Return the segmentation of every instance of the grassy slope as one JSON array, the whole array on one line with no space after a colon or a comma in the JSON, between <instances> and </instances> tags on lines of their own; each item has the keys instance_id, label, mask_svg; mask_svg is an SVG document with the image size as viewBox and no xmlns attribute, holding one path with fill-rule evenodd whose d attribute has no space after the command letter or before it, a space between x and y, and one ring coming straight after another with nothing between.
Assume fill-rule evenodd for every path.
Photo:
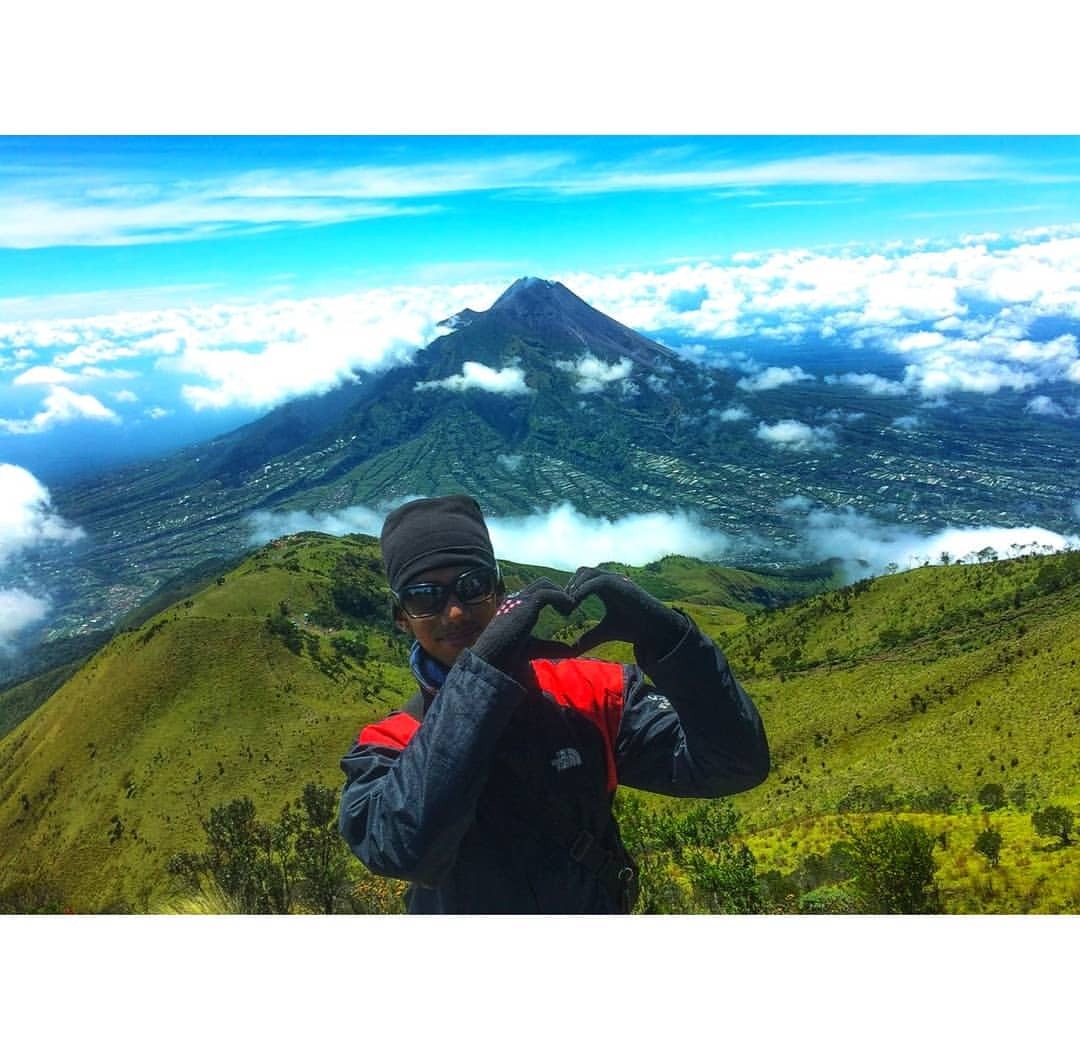
<instances>
[{"instance_id":1,"label":"grassy slope","mask_svg":"<svg viewBox=\"0 0 1080 1049\"><path fill-rule=\"evenodd\" d=\"M1029 809L1056 802L1076 810L1080 799L1080 578L1055 591L1038 593L1040 571L1059 558L923 569L875 581L858 592L836 593L755 620L726 643L734 665L757 670L743 675L765 718L773 750L774 772L765 785L738 799L749 829L748 842L762 865L789 872L806 853L824 854L842 834L845 819L836 817L837 804L855 788L881 786L906 794L946 785L961 797L952 815L913 813L907 817L946 837L938 850L938 882L950 911L1080 911L1080 849L1059 849L1033 834ZM1028 803L987 814L975 800L986 783L1000 783L1016 798L1029 791ZM1005 839L1000 864L994 870L973 849L976 834L992 825ZM781 672L764 672L773 659L783 660L795 644L802 649L801 662ZM848 824L871 818L860 814L846 817Z\"/></svg>"},{"instance_id":2,"label":"grassy slope","mask_svg":"<svg viewBox=\"0 0 1080 1049\"><path fill-rule=\"evenodd\" d=\"M390 629L374 540L361 537L333 538L306 534L268 546L213 583L124 632L98 652L37 711L0 740L0 821L4 843L0 859L0 889L25 879L50 881L76 909L156 909L173 891L163 867L173 853L202 845L198 820L213 806L247 794L264 817L272 817L310 781L339 785L337 762L360 726L401 702L413 687L403 659L407 648ZM336 631L306 617L327 603L330 590L348 572L340 567L351 557L362 590L372 597L371 614ZM266 619L284 605L303 642L297 654L267 629ZM514 589L543 573L565 581L569 573L507 563L507 585ZM342 634L361 640L369 649L364 659L338 658L331 641ZM730 587L782 588L783 583L730 572ZM542 618L540 633L549 635L566 624L553 613ZM707 571L713 589L725 587L724 570ZM741 614L715 610L724 624L740 620ZM647 574L665 585L666 569L660 565Z\"/></svg>"},{"instance_id":3,"label":"grassy slope","mask_svg":"<svg viewBox=\"0 0 1080 1049\"><path fill-rule=\"evenodd\" d=\"M368 645L365 660L336 658L329 632L306 619L342 576L343 558L369 562L377 550L372 539L302 536L265 548L231 573L106 646L34 715L0 741L0 888L24 878L49 878L76 909L157 909L173 890L163 869L170 854L202 843L197 819L214 805L247 794L269 818L309 780L338 785L337 760L361 724L401 701L411 687L400 642L389 631L375 575L367 574L377 610L345 631ZM1077 804L1080 759L1080 581L1040 593L1040 571L1055 558L920 570L825 594L770 613L753 610L794 595L789 582L672 559L630 573L659 595L688 609L708 632L722 638L734 667L763 711L774 753L774 772L765 785L737 799L759 866L788 871L808 852L823 852L841 832L835 806L855 786L882 785L908 791L945 784L970 801L982 783L1027 784L1039 798ZM1022 909L1078 909L1080 896L1073 850L1049 850L1034 839L1027 812L914 816L949 835L940 860L942 885L954 895L954 909L976 909L990 878ZM1006 837L1001 866L990 873L970 845L988 817ZM266 629L266 620L284 604L306 640L299 655ZM565 580L566 573L508 564L511 588L541 573ZM628 646L610 645L595 654L628 659ZM812 592L821 579L795 585ZM547 634L562 624L546 620Z\"/></svg>"}]
</instances>

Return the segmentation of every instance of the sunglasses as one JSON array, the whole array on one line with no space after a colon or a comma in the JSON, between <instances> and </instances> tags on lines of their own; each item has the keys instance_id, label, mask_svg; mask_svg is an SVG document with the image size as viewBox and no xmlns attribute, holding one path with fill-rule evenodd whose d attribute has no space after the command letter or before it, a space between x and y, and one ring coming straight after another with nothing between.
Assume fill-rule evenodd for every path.
<instances>
[{"instance_id":1,"label":"sunglasses","mask_svg":"<svg viewBox=\"0 0 1080 1049\"><path fill-rule=\"evenodd\" d=\"M466 605L480 604L492 598L496 591L499 581L499 573L494 568L480 567L465 572L449 583L421 582L403 587L400 592L391 592L396 602L409 617L415 619L431 617L443 611L452 592L459 602Z\"/></svg>"}]
</instances>

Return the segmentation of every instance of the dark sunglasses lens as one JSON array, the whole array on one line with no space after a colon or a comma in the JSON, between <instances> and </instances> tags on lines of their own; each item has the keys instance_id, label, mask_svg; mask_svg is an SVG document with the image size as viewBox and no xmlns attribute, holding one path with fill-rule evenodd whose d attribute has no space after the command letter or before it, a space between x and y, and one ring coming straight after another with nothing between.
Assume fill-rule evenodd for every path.
<instances>
[{"instance_id":1,"label":"dark sunglasses lens","mask_svg":"<svg viewBox=\"0 0 1080 1049\"><path fill-rule=\"evenodd\" d=\"M445 595L448 588L435 584L421 584L403 590L400 596L400 603L408 615L415 617L429 616L439 611L445 602Z\"/></svg>"},{"instance_id":2,"label":"dark sunglasses lens","mask_svg":"<svg viewBox=\"0 0 1080 1049\"><path fill-rule=\"evenodd\" d=\"M457 579L454 588L459 599L465 603L479 603L491 597L495 588L495 574L491 569L482 568L465 573Z\"/></svg>"}]
</instances>

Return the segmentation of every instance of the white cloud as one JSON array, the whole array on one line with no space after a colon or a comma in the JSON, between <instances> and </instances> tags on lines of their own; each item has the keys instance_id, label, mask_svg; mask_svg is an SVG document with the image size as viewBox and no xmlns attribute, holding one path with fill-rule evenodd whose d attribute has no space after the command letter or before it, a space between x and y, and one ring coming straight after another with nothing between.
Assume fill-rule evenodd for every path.
<instances>
[{"instance_id":1,"label":"white cloud","mask_svg":"<svg viewBox=\"0 0 1080 1049\"><path fill-rule=\"evenodd\" d=\"M568 570L611 560L640 566L671 553L709 559L721 557L733 544L726 534L705 527L693 514L684 512L631 514L614 520L582 514L566 503L552 509L523 516L486 516L497 556L501 559ZM378 535L387 510L356 506L339 512L323 514L258 512L251 519L253 542L265 542L282 535L309 529L335 535L354 533Z\"/></svg>"},{"instance_id":2,"label":"white cloud","mask_svg":"<svg viewBox=\"0 0 1080 1049\"><path fill-rule=\"evenodd\" d=\"M696 517L685 512L632 514L614 520L583 515L569 504L563 504L551 510L522 517L487 517L497 555L512 561L568 569L610 561L641 565L675 553L707 559L717 558L730 548L731 540L724 534L704 527Z\"/></svg>"},{"instance_id":3,"label":"white cloud","mask_svg":"<svg viewBox=\"0 0 1080 1049\"><path fill-rule=\"evenodd\" d=\"M796 451L822 450L832 448L835 443L835 436L832 430L827 427L812 427L796 420L786 419L773 424L759 423L756 432L758 438L769 443Z\"/></svg>"},{"instance_id":4,"label":"white cloud","mask_svg":"<svg viewBox=\"0 0 1080 1049\"><path fill-rule=\"evenodd\" d=\"M357 505L332 513L310 513L306 511L258 511L251 516L249 522L254 543L265 543L282 536L301 532L310 531L339 536L350 534L360 534L378 536L388 509L374 509Z\"/></svg>"},{"instance_id":5,"label":"white cloud","mask_svg":"<svg viewBox=\"0 0 1080 1049\"><path fill-rule=\"evenodd\" d=\"M0 589L0 649L6 648L23 629L43 620L52 604L48 599L34 596L21 589Z\"/></svg>"},{"instance_id":6,"label":"white cloud","mask_svg":"<svg viewBox=\"0 0 1080 1049\"><path fill-rule=\"evenodd\" d=\"M442 388L457 392L473 389L478 389L493 393L507 395L528 395L533 392L526 384L523 370L515 366L510 366L497 370L478 362L464 361L461 373L444 379L416 383L415 390Z\"/></svg>"},{"instance_id":7,"label":"white cloud","mask_svg":"<svg viewBox=\"0 0 1080 1049\"><path fill-rule=\"evenodd\" d=\"M1031 399L1026 406L1026 410L1034 414L1059 417L1067 417L1070 413L1050 397L1044 395L1040 395Z\"/></svg>"},{"instance_id":8,"label":"white cloud","mask_svg":"<svg viewBox=\"0 0 1080 1049\"><path fill-rule=\"evenodd\" d=\"M138 359L156 365L158 379L174 375L183 397L195 408L226 408L237 404L266 409L293 397L325 391L351 379L358 372L375 372L406 362L440 333L439 321L464 308L486 309L503 289L495 285L463 284L427 287L401 286L330 297L166 309L48 320L0 323L0 354L31 342L45 352L52 351L51 368L81 368L85 377L123 379L124 372L90 372L109 361Z\"/></svg>"},{"instance_id":9,"label":"white cloud","mask_svg":"<svg viewBox=\"0 0 1080 1049\"><path fill-rule=\"evenodd\" d=\"M902 383L882 377L872 373L850 373L825 376L824 382L829 385L844 384L859 387L874 396L898 396L908 393L907 387Z\"/></svg>"},{"instance_id":10,"label":"white cloud","mask_svg":"<svg viewBox=\"0 0 1080 1049\"><path fill-rule=\"evenodd\" d=\"M138 395L131 391L126 389L118 391L113 394L113 399L120 403L136 403L139 399Z\"/></svg>"},{"instance_id":11,"label":"white cloud","mask_svg":"<svg viewBox=\"0 0 1080 1049\"><path fill-rule=\"evenodd\" d=\"M632 361L626 358L620 358L617 364L608 364L589 352L575 360L559 360L555 362L556 367L579 376L575 387L580 393L587 394L598 392L609 384L629 379L632 371Z\"/></svg>"},{"instance_id":12,"label":"white cloud","mask_svg":"<svg viewBox=\"0 0 1080 1049\"><path fill-rule=\"evenodd\" d=\"M57 385L79 381L79 376L56 367L50 366L35 366L20 374L11 381L14 386L32 385Z\"/></svg>"},{"instance_id":13,"label":"white cloud","mask_svg":"<svg viewBox=\"0 0 1080 1049\"><path fill-rule=\"evenodd\" d=\"M709 416L717 418L722 422L736 422L746 420L752 418L752 414L746 407L739 405L735 405L722 410L710 409Z\"/></svg>"},{"instance_id":14,"label":"white cloud","mask_svg":"<svg viewBox=\"0 0 1080 1049\"><path fill-rule=\"evenodd\" d=\"M991 547L999 557L1012 557L1021 553L1058 551L1080 546L1080 536L1059 534L1040 527L1016 527L946 528L930 534L917 532L909 527L883 523L846 507L843 511L819 509L809 511L802 526L804 555L814 560L836 558L842 561L849 579L884 574L893 565L903 569L940 562L943 553L952 561L976 560L981 551Z\"/></svg>"},{"instance_id":15,"label":"white cloud","mask_svg":"<svg viewBox=\"0 0 1080 1049\"><path fill-rule=\"evenodd\" d=\"M891 424L894 428L909 431L913 431L919 428L922 424L922 420L916 415L906 415L895 418Z\"/></svg>"},{"instance_id":16,"label":"white cloud","mask_svg":"<svg viewBox=\"0 0 1080 1049\"><path fill-rule=\"evenodd\" d=\"M60 425L80 420L100 421L118 424L122 419L93 396L88 394L77 394L61 386L52 388L43 401L43 408L29 420L0 419L0 430L15 434L32 434L44 432Z\"/></svg>"},{"instance_id":17,"label":"white cloud","mask_svg":"<svg viewBox=\"0 0 1080 1049\"><path fill-rule=\"evenodd\" d=\"M85 536L82 529L67 523L53 510L48 490L28 471L21 467L7 463L0 463L0 567L24 550L48 542L71 543Z\"/></svg>"},{"instance_id":18,"label":"white cloud","mask_svg":"<svg viewBox=\"0 0 1080 1049\"><path fill-rule=\"evenodd\" d=\"M626 324L648 332L664 331L668 345L684 345L688 358L721 361L744 372L743 389L812 379L798 366L762 369L741 350L702 350L701 339L826 337L839 344L883 349L903 358L906 391L932 399L960 389L986 395L1064 380L1080 383L1080 354L1073 334L1040 341L1029 334L1040 321L1073 324L1080 320L1080 226L942 245L911 243L878 248L850 245L825 251L793 250L739 255L723 261L679 262L671 268L600 275L585 273L551 274L592 304ZM361 372L373 372L405 362L441 332L437 322L465 308L486 309L504 288L500 283L392 287L342 296L121 312L51 320L32 319L0 323L0 359L33 352L34 367L23 373L46 379L50 368L72 373L123 359L157 363L159 376L173 374L190 404L204 409L243 405L266 409L295 396L325 391ZM590 355L562 365L578 376L579 393L595 393L613 382L629 382L630 362L608 365ZM889 381L853 372L838 378L880 395L900 393ZM15 315L28 315L25 301Z\"/></svg>"},{"instance_id":19,"label":"white cloud","mask_svg":"<svg viewBox=\"0 0 1080 1049\"><path fill-rule=\"evenodd\" d=\"M60 245L120 245L192 240L241 233L428 213L443 206L438 198L459 194L524 189L557 194L742 189L770 186L904 184L985 180L1000 177L1007 166L992 154L831 153L750 164L725 164L702 152L639 155L632 166L621 159L582 167L572 152L541 149L488 157L406 164L377 163L295 168L233 170L214 178L151 179L137 169L95 167L91 159L71 169L25 163L6 178L0 196L0 247L28 249Z\"/></svg>"},{"instance_id":20,"label":"white cloud","mask_svg":"<svg viewBox=\"0 0 1080 1049\"><path fill-rule=\"evenodd\" d=\"M782 386L804 381L813 380L813 376L807 373L800 366L784 367L771 366L766 368L758 374L740 379L736 385L741 389L754 392L775 389Z\"/></svg>"}]
</instances>

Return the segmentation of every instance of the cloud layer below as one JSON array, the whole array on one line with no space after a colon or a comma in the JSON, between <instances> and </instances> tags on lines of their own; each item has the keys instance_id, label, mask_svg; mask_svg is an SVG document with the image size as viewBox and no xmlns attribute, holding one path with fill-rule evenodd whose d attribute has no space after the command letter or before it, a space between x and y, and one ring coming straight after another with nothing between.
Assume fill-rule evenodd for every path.
<instances>
[{"instance_id":1,"label":"cloud layer below","mask_svg":"<svg viewBox=\"0 0 1080 1049\"><path fill-rule=\"evenodd\" d=\"M49 543L72 543L84 537L83 530L63 520L52 508L49 493L32 474L20 467L0 462L0 570L13 564L24 551ZM25 628L43 619L52 604L47 596L32 594L20 586L0 589L0 645L7 645Z\"/></svg>"},{"instance_id":2,"label":"cloud layer below","mask_svg":"<svg viewBox=\"0 0 1080 1049\"><path fill-rule=\"evenodd\" d=\"M910 396L935 401L954 393L1031 392L1049 383L1080 385L1080 347L1071 328L1080 323L1080 228L1066 227L1011 235L986 234L957 243L856 246L826 251L779 251L612 275L552 274L600 310L639 330L659 333L694 360L710 360L744 373L738 384L748 398L789 384L809 385L818 379L796 361L764 367L743 346L721 353L696 341L763 340L792 347L793 357L806 342L882 351L896 359L895 377L855 371L819 378L860 387L875 396ZM113 422L127 409L142 417L156 407L213 410L235 407L262 410L408 361L440 332L439 321L466 308L484 311L504 289L500 283L401 286L329 297L0 323L0 375L25 397L38 386L46 391L37 413L0 420L0 428L10 433L40 432L77 419ZM608 363L588 353L557 364L576 376L579 392L586 394L614 385L630 390L633 369L629 361ZM522 393L529 379L508 367L487 374L475 362L445 384L456 389L484 388L507 394ZM173 399L159 405L138 383ZM1051 337L1034 335L1048 325L1056 330Z\"/></svg>"},{"instance_id":3,"label":"cloud layer below","mask_svg":"<svg viewBox=\"0 0 1080 1049\"><path fill-rule=\"evenodd\" d=\"M506 560L567 570L613 561L640 566L674 553L709 561L751 555L765 561L772 556L757 539L739 540L705 526L690 512L632 514L615 519L590 516L565 503L546 511L512 517L487 516L497 556ZM880 521L850 509L837 511L814 506L804 499L794 499L779 508L788 516L801 541L786 554L809 564L835 559L841 562L844 575L851 580L942 562L942 554L949 561L974 561L986 557L1007 558L1026 553L1045 553L1080 548L1080 534L1064 535L1037 527L948 528L929 533ZM378 535L388 508L356 506L333 514L262 512L251 517L252 542L261 543L302 530L336 535L355 533Z\"/></svg>"}]
</instances>

